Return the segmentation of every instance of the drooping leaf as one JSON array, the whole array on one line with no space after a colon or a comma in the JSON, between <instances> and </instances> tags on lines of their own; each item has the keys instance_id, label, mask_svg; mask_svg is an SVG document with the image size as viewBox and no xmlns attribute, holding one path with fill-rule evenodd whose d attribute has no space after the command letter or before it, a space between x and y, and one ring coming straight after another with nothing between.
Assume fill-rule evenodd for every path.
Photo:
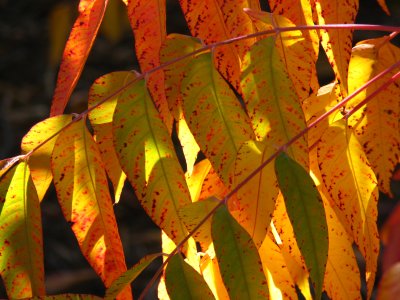
<instances>
[{"instance_id":1,"label":"drooping leaf","mask_svg":"<svg viewBox=\"0 0 400 300\"><path fill-rule=\"evenodd\" d=\"M81 119L74 122L68 129L63 131L57 139L52 156L52 168L57 196L65 218L69 222L76 237L82 253L96 272L100 276L107 287L122 273L126 271L124 254L113 210L111 197L109 192L107 179L100 153L96 144L85 125L85 120ZM132 296L128 286L120 296L128 298Z\"/></svg>"},{"instance_id":2,"label":"drooping leaf","mask_svg":"<svg viewBox=\"0 0 400 300\"><path fill-rule=\"evenodd\" d=\"M399 160L400 154L400 127L399 123L400 109L398 102L400 94L400 81L397 81L375 96L362 108L349 119L350 123L354 128L357 138L362 145L368 159L377 177L380 190L386 194L391 195L390 182L393 172ZM353 49L349 67L349 93L353 92L372 78L392 65L400 60L400 49L389 42L388 37L383 37L358 43ZM371 84L348 104L346 108L350 109L363 100L376 90L386 79L393 75L393 72L380 80Z\"/></svg>"},{"instance_id":3,"label":"drooping leaf","mask_svg":"<svg viewBox=\"0 0 400 300\"><path fill-rule=\"evenodd\" d=\"M335 74L337 80L340 84L343 96L347 96L348 82L347 80L348 66L351 54L352 42L352 35L353 31L350 29L332 29L328 30L320 30L319 32L322 46L326 54ZM359 0L340 0L336 1L324 0L315 1L315 10L318 17L318 25L333 24L354 24L358 10Z\"/></svg>"},{"instance_id":4,"label":"drooping leaf","mask_svg":"<svg viewBox=\"0 0 400 300\"><path fill-rule=\"evenodd\" d=\"M175 243L179 243L187 235L187 230L178 215L178 210L185 205L191 203L190 196L181 167L178 160L168 131L153 104L143 79L136 82L127 90L121 93L115 110L113 124L114 142L121 165L129 180L135 189L139 200L147 213L158 226L165 231Z\"/></svg>"},{"instance_id":5,"label":"drooping leaf","mask_svg":"<svg viewBox=\"0 0 400 300\"><path fill-rule=\"evenodd\" d=\"M275 206L275 201L278 195L279 190L272 163L265 167L237 192L236 201L232 204L228 205L232 214L239 223L245 228L252 238L257 247L260 247L267 233ZM275 149L264 144L266 143L250 141L245 143L240 147L235 164L235 176L234 181L236 185L244 180L254 171L255 167L260 165L274 153Z\"/></svg>"},{"instance_id":6,"label":"drooping leaf","mask_svg":"<svg viewBox=\"0 0 400 300\"><path fill-rule=\"evenodd\" d=\"M376 221L377 219L377 210L378 192L376 178L370 167L364 152L354 133L346 126L345 121L338 121L332 124L322 137L317 149L319 166L322 176L323 182L331 198L335 204L334 210L348 233L353 236L355 242L366 261L366 278L369 296L371 293L374 282L377 265L377 260L379 252L379 240Z\"/></svg>"},{"instance_id":7,"label":"drooping leaf","mask_svg":"<svg viewBox=\"0 0 400 300\"><path fill-rule=\"evenodd\" d=\"M286 143L299 132L306 127L303 112L299 100L292 83L286 72L286 68L275 45L274 40L270 38L266 38L257 42L252 47L245 57L243 63L241 84L248 113L251 119L256 135L259 140L264 140L269 147L275 148ZM288 152L291 157L300 163L303 167L308 168L308 149L306 137L302 137L296 142L288 148Z\"/></svg>"},{"instance_id":8,"label":"drooping leaf","mask_svg":"<svg viewBox=\"0 0 400 300\"><path fill-rule=\"evenodd\" d=\"M103 298L94 295L84 294L60 294L58 295L44 296L40 297L36 297L28 298L30 300L99 300Z\"/></svg>"},{"instance_id":9,"label":"drooping leaf","mask_svg":"<svg viewBox=\"0 0 400 300\"><path fill-rule=\"evenodd\" d=\"M98 31L99 27L104 15L108 0L93 0L89 3L86 4L75 22L64 50L63 57L58 76L57 83L52 102L50 115L54 116L62 114L77 83Z\"/></svg>"},{"instance_id":10,"label":"drooping leaf","mask_svg":"<svg viewBox=\"0 0 400 300\"><path fill-rule=\"evenodd\" d=\"M312 180L306 170L287 155L281 152L275 160L275 169L280 188L284 197L285 202L288 215L293 226L295 237L309 271L311 279L315 289L316 299L320 299L322 291L328 253L328 248L329 240L325 212L321 197Z\"/></svg>"},{"instance_id":11,"label":"drooping leaf","mask_svg":"<svg viewBox=\"0 0 400 300\"><path fill-rule=\"evenodd\" d=\"M43 245L41 216L39 200L32 180L30 174L29 166L25 161L21 161L6 173L0 182L0 274L3 280L7 294L10 299L17 299L35 296L41 296L45 295L43 254Z\"/></svg>"},{"instance_id":12,"label":"drooping leaf","mask_svg":"<svg viewBox=\"0 0 400 300\"><path fill-rule=\"evenodd\" d=\"M145 72L160 65L160 52L161 46L166 37L166 0L128 0L127 7L128 17L135 36L135 46L136 54L142 72ZM164 76L164 72L160 70L149 75L147 79L147 85L162 119L171 133L173 118L169 110L165 93Z\"/></svg>"},{"instance_id":13,"label":"drooping leaf","mask_svg":"<svg viewBox=\"0 0 400 300\"><path fill-rule=\"evenodd\" d=\"M116 299L119 293L139 276L143 270L147 268L156 258L160 257L160 254L151 254L153 255L148 255L144 257L136 264L128 270L122 274L115 280L112 282L111 286L107 289L105 294L104 299L110 299L108 300Z\"/></svg>"},{"instance_id":14,"label":"drooping leaf","mask_svg":"<svg viewBox=\"0 0 400 300\"><path fill-rule=\"evenodd\" d=\"M215 213L212 220L212 235L216 255L221 275L229 296L233 299L266 299L268 296L268 289L266 277L263 272L261 260L256 247L249 234L237 222L230 214L226 207L222 205Z\"/></svg>"},{"instance_id":15,"label":"drooping leaf","mask_svg":"<svg viewBox=\"0 0 400 300\"><path fill-rule=\"evenodd\" d=\"M172 257L168 263L165 273L165 280L166 286L169 296L173 299L200 299L198 300L207 299L215 299L210 289L207 284L199 273L187 264L182 257L181 254L177 253Z\"/></svg>"},{"instance_id":16,"label":"drooping leaf","mask_svg":"<svg viewBox=\"0 0 400 300\"><path fill-rule=\"evenodd\" d=\"M200 265L202 275L213 293L215 298L219 300L228 300L230 299L223 282L219 269L216 257L214 256L212 259L208 253L202 257Z\"/></svg>"},{"instance_id":17,"label":"drooping leaf","mask_svg":"<svg viewBox=\"0 0 400 300\"><path fill-rule=\"evenodd\" d=\"M234 93L218 72L213 66L210 53L205 53L193 59L187 66L185 77L182 82L181 91L184 103L184 115L193 134L202 151L211 162L214 168L228 187L231 182L231 174L238 149L242 143L253 138L253 134L249 120Z\"/></svg>"},{"instance_id":18,"label":"drooping leaf","mask_svg":"<svg viewBox=\"0 0 400 300\"><path fill-rule=\"evenodd\" d=\"M51 156L56 140L55 135L51 140L47 140L59 131L72 120L71 115L61 115L59 116L52 117L38 123L30 129L28 133L23 138L21 142L21 147L22 153L27 153L34 149L35 151L30 155L28 162L32 178L38 195L39 200L41 202L53 178L51 170ZM41 145L37 150L35 148Z\"/></svg>"}]
</instances>

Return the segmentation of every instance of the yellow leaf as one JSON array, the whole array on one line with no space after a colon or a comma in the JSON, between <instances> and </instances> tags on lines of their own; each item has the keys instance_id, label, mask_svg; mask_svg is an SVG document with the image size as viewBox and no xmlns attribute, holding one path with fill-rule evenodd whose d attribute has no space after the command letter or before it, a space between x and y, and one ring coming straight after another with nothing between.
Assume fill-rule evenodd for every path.
<instances>
[{"instance_id":1,"label":"yellow leaf","mask_svg":"<svg viewBox=\"0 0 400 300\"><path fill-rule=\"evenodd\" d=\"M400 96L400 80L396 84L392 84L375 96L364 106L349 119L350 123L354 128L357 138L360 142L377 177L380 190L386 194L391 195L390 182L393 172L399 160L400 154L400 128L399 124L400 108L398 104L398 100ZM390 43L386 37L364 41L357 44L353 49L349 67L349 92L351 93L373 77L400 60L400 49ZM394 73L387 75L382 79L370 85L347 105L348 110L352 108L363 100L376 90L386 80Z\"/></svg>"},{"instance_id":2,"label":"yellow leaf","mask_svg":"<svg viewBox=\"0 0 400 300\"><path fill-rule=\"evenodd\" d=\"M378 192L376 178L370 167L367 159L360 144L357 140L355 135L346 125L344 121L337 121L326 130L318 146L318 162L324 184L331 198L335 204L335 211L347 232L353 236L355 242L366 261L366 272L365 276L367 283L369 298L373 287L377 265L377 260L379 252L379 240L376 221L377 219L377 210Z\"/></svg>"},{"instance_id":3,"label":"yellow leaf","mask_svg":"<svg viewBox=\"0 0 400 300\"><path fill-rule=\"evenodd\" d=\"M57 139L52 156L52 168L57 196L65 218L70 224L83 254L96 272L100 276L107 287L122 273L126 271L124 254L115 218L105 170L98 147L86 127L84 119L74 122L68 129L63 131ZM129 286L122 292L121 297L132 297Z\"/></svg>"},{"instance_id":4,"label":"yellow leaf","mask_svg":"<svg viewBox=\"0 0 400 300\"><path fill-rule=\"evenodd\" d=\"M0 274L2 278L9 298L16 299L45 295L43 253L42 225L39 200L31 177L29 168L26 162L22 161L7 172L0 182Z\"/></svg>"},{"instance_id":5,"label":"yellow leaf","mask_svg":"<svg viewBox=\"0 0 400 300\"><path fill-rule=\"evenodd\" d=\"M31 176L35 186L38 196L40 202L43 198L53 178L51 170L51 156L56 140L55 135L52 139L48 140L72 120L71 115L59 115L61 116L52 117L38 123L30 129L30 131L22 138L21 147L22 153L26 154L35 148L35 151L30 156L28 162L31 172ZM39 145L41 145L40 148L36 149Z\"/></svg>"},{"instance_id":6,"label":"yellow leaf","mask_svg":"<svg viewBox=\"0 0 400 300\"><path fill-rule=\"evenodd\" d=\"M200 265L201 272L205 280L212 291L214 296L218 300L228 300L230 299L223 282L222 279L216 257L215 256L211 258L209 254L206 254L202 259ZM214 246L209 246L212 247Z\"/></svg>"},{"instance_id":7,"label":"yellow leaf","mask_svg":"<svg viewBox=\"0 0 400 300\"><path fill-rule=\"evenodd\" d=\"M195 165L192 173L186 173L186 180L191 196L192 202L196 202L200 200L200 197L202 189L203 184L206 177L212 169L210 161L208 159L204 159Z\"/></svg>"}]
</instances>

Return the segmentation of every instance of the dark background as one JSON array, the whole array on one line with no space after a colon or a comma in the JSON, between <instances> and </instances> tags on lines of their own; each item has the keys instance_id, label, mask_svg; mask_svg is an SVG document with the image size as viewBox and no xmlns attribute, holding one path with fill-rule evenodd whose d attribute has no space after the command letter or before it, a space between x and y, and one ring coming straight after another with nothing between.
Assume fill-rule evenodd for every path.
<instances>
[{"instance_id":1,"label":"dark background","mask_svg":"<svg viewBox=\"0 0 400 300\"><path fill-rule=\"evenodd\" d=\"M0 159L19 154L19 146L22 136L36 123L48 117L58 65L54 39L51 35L50 27L55 28L58 38L63 39L63 30L69 30L76 16L77 1L25 0L0 0ZM42 204L46 285L49 295L67 292L80 293L90 293L102 296L104 292L103 284L80 253L76 240L62 216L52 187ZM78 85L72 96L68 111L79 113L86 108L87 94L90 86L95 79L112 71L138 69L134 51L134 41L126 16L122 14L119 25L121 29L118 38L108 36L102 31L96 40ZM126 186L120 203L114 206L127 261L127 266L130 267L147 254L160 252L160 232L144 213L137 201L131 188ZM367 1L361 0L357 23L400 25L400 4L397 0L386 1L392 13L392 17L388 17L373 0ZM189 34L177 1L169 0L167 12L168 33L176 32ZM134 292L137 297L151 275L157 268L157 264L153 264L134 284ZM382 198L379 207L379 223L382 223L397 201ZM69 25L65 26L50 21L56 9L68 7L65 12L69 15ZM321 74L320 81L327 84L332 78L332 74L322 56L319 68ZM384 35L382 32L355 32L355 41ZM5 292L0 278L0 298L6 298ZM154 292L147 298L152 299L156 297Z\"/></svg>"}]
</instances>

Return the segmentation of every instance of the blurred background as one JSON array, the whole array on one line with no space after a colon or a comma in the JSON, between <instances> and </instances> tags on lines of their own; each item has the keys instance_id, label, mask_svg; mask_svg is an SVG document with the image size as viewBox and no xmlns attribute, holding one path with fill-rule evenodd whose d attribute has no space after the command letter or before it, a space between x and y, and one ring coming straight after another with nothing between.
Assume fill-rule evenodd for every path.
<instances>
[{"instance_id":1,"label":"blurred background","mask_svg":"<svg viewBox=\"0 0 400 300\"><path fill-rule=\"evenodd\" d=\"M65 1L43 0L30 1L22 0L0 0L0 159L18 155L21 138L34 124L48 117L54 85L63 48L71 27L77 15L78 1ZM68 225L63 218L52 187L42 204L46 285L49 295L67 292L76 293L89 293L103 296L105 287L80 253L78 245ZM93 81L102 75L114 71L138 69L134 51L134 40L122 2L118 0L110 0L108 10L79 82L71 98L67 112L79 113L86 109L88 92ZM130 267L147 254L160 252L160 232L140 207L131 188L126 186L119 204L114 206L128 266ZM395 0L386 1L392 16L387 16L374 0L361 0L357 23L400 25L400 2ZM167 33L189 33L177 0L167 0ZM395 200L382 197L379 206L379 224L382 224L399 200L399 194ZM150 266L133 285L134 294L138 295L158 266L159 262ZM320 82L324 84L329 82L333 77L326 61L322 55L319 62ZM383 33L362 31L355 33L355 42L383 35ZM7 298L0 278L0 298ZM154 291L147 298L153 300L156 296ZM399 37L393 41L399 45Z\"/></svg>"}]
</instances>

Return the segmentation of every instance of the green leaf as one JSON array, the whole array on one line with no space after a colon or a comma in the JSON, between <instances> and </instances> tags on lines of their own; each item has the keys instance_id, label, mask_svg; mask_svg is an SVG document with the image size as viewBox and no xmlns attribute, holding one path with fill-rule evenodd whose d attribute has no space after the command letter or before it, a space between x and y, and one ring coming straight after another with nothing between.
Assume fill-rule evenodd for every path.
<instances>
[{"instance_id":1,"label":"green leaf","mask_svg":"<svg viewBox=\"0 0 400 300\"><path fill-rule=\"evenodd\" d=\"M121 291L138 277L144 269L146 269L156 258L160 257L160 254L151 254L153 255L148 255L142 258L138 263L128 270L122 274L116 280L112 282L111 286L107 290L104 299L115 299Z\"/></svg>"},{"instance_id":2,"label":"green leaf","mask_svg":"<svg viewBox=\"0 0 400 300\"><path fill-rule=\"evenodd\" d=\"M268 290L267 281L263 271L263 267L256 246L251 237L230 214L225 206L218 208L213 217L212 224L212 235L216 255L222 278L229 295L233 299L264 299L268 298Z\"/></svg>"},{"instance_id":3,"label":"green leaf","mask_svg":"<svg viewBox=\"0 0 400 300\"><path fill-rule=\"evenodd\" d=\"M196 299L200 300L205 299L215 299L210 289L201 275L188 264L184 260L179 252L173 256L170 260L167 266L165 273L165 281L167 290L169 295L172 300L179 299L185 300L188 299Z\"/></svg>"},{"instance_id":4,"label":"green leaf","mask_svg":"<svg viewBox=\"0 0 400 300\"><path fill-rule=\"evenodd\" d=\"M288 215L293 226L296 240L310 273L311 279L314 285L316 295L316 299L320 299L322 291L323 283L328 255L328 231L325 212L323 205L322 199L314 183L306 170L290 157L284 153L280 153L275 161L275 168L280 188L284 198Z\"/></svg>"}]
</instances>

